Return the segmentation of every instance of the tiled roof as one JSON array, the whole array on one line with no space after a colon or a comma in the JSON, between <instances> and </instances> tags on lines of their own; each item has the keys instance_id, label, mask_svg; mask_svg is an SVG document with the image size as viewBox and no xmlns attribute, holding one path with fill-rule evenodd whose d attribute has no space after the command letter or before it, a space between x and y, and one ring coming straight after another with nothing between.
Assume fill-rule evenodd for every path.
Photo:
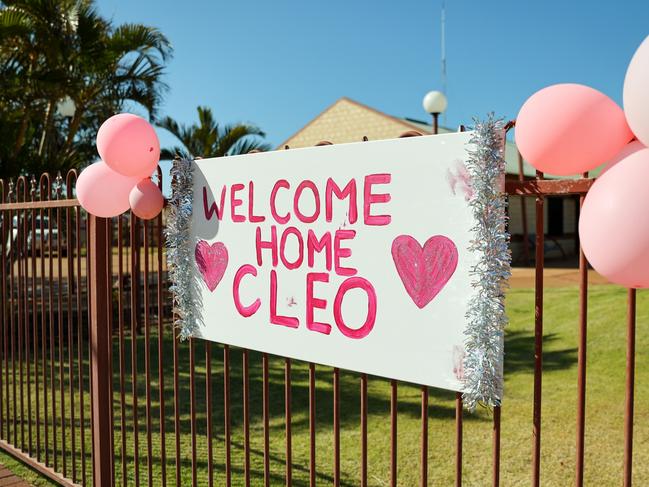
<instances>
[{"instance_id":1,"label":"tiled roof","mask_svg":"<svg viewBox=\"0 0 649 487\"><path fill-rule=\"evenodd\" d=\"M287 145L292 148L312 146L324 140L334 143L344 143L361 141L364 135L370 140L396 138L405 131L416 130L422 133L431 133L431 125L415 119L394 117L350 99L344 96L327 108L296 133L278 147L282 148ZM518 152L514 143L508 140L506 151L507 174L518 174ZM528 164L524 162L524 175L529 176L535 176L535 170ZM440 126L439 133L445 133L454 132L455 130Z\"/></svg>"}]
</instances>

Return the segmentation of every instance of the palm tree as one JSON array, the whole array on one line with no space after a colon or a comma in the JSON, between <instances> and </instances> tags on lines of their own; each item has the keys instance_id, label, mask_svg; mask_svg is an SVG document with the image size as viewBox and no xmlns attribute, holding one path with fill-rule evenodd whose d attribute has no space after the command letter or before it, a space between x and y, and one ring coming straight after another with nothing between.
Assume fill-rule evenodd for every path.
<instances>
[{"instance_id":1,"label":"palm tree","mask_svg":"<svg viewBox=\"0 0 649 487\"><path fill-rule=\"evenodd\" d=\"M170 117L166 117L159 121L158 125L171 133L182 143L181 147L177 146L163 149L161 153L161 159L172 159L177 156L184 157L220 157L230 155L244 154L253 150L264 151L270 150L270 145L262 142L258 139L265 137L265 133L253 124L237 124L219 125L215 120L211 109L203 106L197 107L199 123L188 126L179 123Z\"/></svg>"},{"instance_id":2,"label":"palm tree","mask_svg":"<svg viewBox=\"0 0 649 487\"><path fill-rule=\"evenodd\" d=\"M172 52L170 42L158 29L138 24L113 25L97 13L91 0L5 0L0 3L0 122L1 143L6 137L11 143L0 146L0 170L4 175L46 168L52 170L83 166L95 158L94 137L101 122L113 114L133 105L140 106L148 112L151 119L155 116L166 88L163 81L164 67ZM57 102L68 96L73 100L76 109L73 117L67 120L56 113Z\"/></svg>"}]
</instances>

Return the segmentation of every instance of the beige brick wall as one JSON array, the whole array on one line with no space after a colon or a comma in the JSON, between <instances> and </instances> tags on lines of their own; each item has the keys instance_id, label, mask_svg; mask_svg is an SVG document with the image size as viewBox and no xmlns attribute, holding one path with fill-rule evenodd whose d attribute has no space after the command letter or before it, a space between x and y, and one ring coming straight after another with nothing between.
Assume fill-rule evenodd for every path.
<instances>
[{"instance_id":1,"label":"beige brick wall","mask_svg":"<svg viewBox=\"0 0 649 487\"><path fill-rule=\"evenodd\" d=\"M376 140L396 138L403 132L414 129L408 125L390 117L378 113L373 110L343 98L339 100L332 106L299 132L285 142L291 148L307 147L314 145L321 141L326 140L335 144L361 141L364 135L370 140Z\"/></svg>"}]
</instances>

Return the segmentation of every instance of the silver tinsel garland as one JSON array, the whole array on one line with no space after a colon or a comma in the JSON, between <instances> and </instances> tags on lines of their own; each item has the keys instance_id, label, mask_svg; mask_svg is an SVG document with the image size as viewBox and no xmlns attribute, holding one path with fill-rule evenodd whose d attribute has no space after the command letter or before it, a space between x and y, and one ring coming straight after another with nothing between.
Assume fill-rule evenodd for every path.
<instances>
[{"instance_id":1,"label":"silver tinsel garland","mask_svg":"<svg viewBox=\"0 0 649 487\"><path fill-rule=\"evenodd\" d=\"M473 237L469 249L479 255L479 260L472 270L474 293L470 300L466 315L467 321L465 344L463 404L471 411L479 404L489 407L499 406L503 395L503 375L504 329L507 322L504 301L504 290L510 274L510 263L509 236L506 230L506 200L504 192L505 163L504 156L504 133L502 121L490 114L485 121L475 120L475 128L470 142L472 146L466 166L470 175L474 196L469 203L477 223L472 229Z\"/></svg>"},{"instance_id":2,"label":"silver tinsel garland","mask_svg":"<svg viewBox=\"0 0 649 487\"><path fill-rule=\"evenodd\" d=\"M193 335L197 329L200 318L201 305L194 272L194 258L195 242L190 240L190 229L192 217L193 192L192 183L192 167L193 161L185 159L175 159L171 169L171 182L172 194L169 200L169 210L165 232L167 244L167 261L172 285L170 289L173 296L175 315L174 325L179 329L179 335L182 340L186 339Z\"/></svg>"}]
</instances>

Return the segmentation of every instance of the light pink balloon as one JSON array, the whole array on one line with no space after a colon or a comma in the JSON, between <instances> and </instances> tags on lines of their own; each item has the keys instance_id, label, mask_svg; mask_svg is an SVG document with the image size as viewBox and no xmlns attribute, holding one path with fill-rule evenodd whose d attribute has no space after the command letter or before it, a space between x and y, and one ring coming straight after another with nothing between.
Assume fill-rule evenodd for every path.
<instances>
[{"instance_id":1,"label":"light pink balloon","mask_svg":"<svg viewBox=\"0 0 649 487\"><path fill-rule=\"evenodd\" d=\"M556 175L575 175L594 169L613 157L633 136L626 122L622 109L604 94L587 86L575 84L558 84L542 89L530 97L523 105L516 120L515 137L516 143L522 155L532 166L543 172Z\"/></svg>"},{"instance_id":2,"label":"light pink balloon","mask_svg":"<svg viewBox=\"0 0 649 487\"><path fill-rule=\"evenodd\" d=\"M124 176L114 171L103 162L99 161L89 166L82 171L77 181L76 188L77 197L82 207L91 214L99 217L110 218L121 214L129 208L129 194L140 179Z\"/></svg>"},{"instance_id":3,"label":"light pink balloon","mask_svg":"<svg viewBox=\"0 0 649 487\"><path fill-rule=\"evenodd\" d=\"M616 154L613 159L609 160L605 165L600 173L600 177L612 167L628 156L642 149L646 148L640 141L634 140L622 148L621 151Z\"/></svg>"},{"instance_id":4,"label":"light pink balloon","mask_svg":"<svg viewBox=\"0 0 649 487\"><path fill-rule=\"evenodd\" d=\"M150 176L156 167L160 157L160 146L158 138L151 124L142 118L132 114L122 113L111 117L102 124L97 134L97 149L102 159L114 170L123 175L141 178Z\"/></svg>"},{"instance_id":5,"label":"light pink balloon","mask_svg":"<svg viewBox=\"0 0 649 487\"><path fill-rule=\"evenodd\" d=\"M649 204L649 192L646 185L649 180L649 149L641 149L623 159L596 180L586 197L580 214L579 233L584 252L594 269L611 281L626 287L641 288L649 287L649 220L646 215Z\"/></svg>"},{"instance_id":6,"label":"light pink balloon","mask_svg":"<svg viewBox=\"0 0 649 487\"><path fill-rule=\"evenodd\" d=\"M629 126L635 135L645 146L649 146L649 35L639 47L635 53L629 65L625 76L623 92L623 100L624 110Z\"/></svg>"},{"instance_id":7,"label":"light pink balloon","mask_svg":"<svg viewBox=\"0 0 649 487\"><path fill-rule=\"evenodd\" d=\"M157 185L148 178L139 181L136 186L132 188L129 197L130 206L134 214L139 218L147 220L154 218L159 214L163 207L164 203L163 195Z\"/></svg>"}]
</instances>

